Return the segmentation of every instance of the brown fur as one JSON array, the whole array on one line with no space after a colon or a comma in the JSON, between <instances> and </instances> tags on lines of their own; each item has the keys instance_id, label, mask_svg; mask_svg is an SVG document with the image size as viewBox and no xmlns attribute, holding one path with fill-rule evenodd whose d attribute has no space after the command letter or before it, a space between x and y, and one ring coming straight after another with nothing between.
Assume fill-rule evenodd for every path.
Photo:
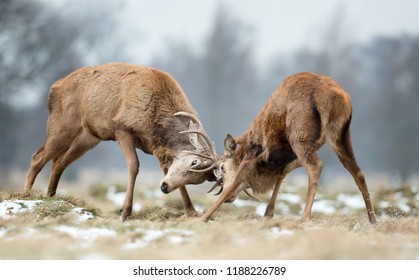
<instances>
[{"instance_id":1,"label":"brown fur","mask_svg":"<svg viewBox=\"0 0 419 280\"><path fill-rule=\"evenodd\" d=\"M228 134L225 141L225 151L220 162L221 170L224 182L224 192L215 205L203 216L206 221L224 201L233 201L239 192L250 187L255 193L266 192L274 188L272 196L264 215L272 218L274 211L276 198L282 181L289 172L301 166L305 168L309 176L308 188L302 220L308 220L311 215L311 210L323 165L316 152L327 140L331 147L347 170L351 173L363 196L371 223L375 223L376 219L369 195L364 175L356 162L352 147L349 128L352 112L350 97L341 86L328 77L311 73L299 73L286 78L271 96L245 133L236 140Z\"/></svg>"},{"instance_id":2,"label":"brown fur","mask_svg":"<svg viewBox=\"0 0 419 280\"><path fill-rule=\"evenodd\" d=\"M174 117L175 112L183 111L196 115L196 113L178 84L170 75L156 69L121 63L112 63L99 66L81 68L53 84L49 92L48 101L49 114L46 141L33 156L25 187L25 191L30 191L37 175L48 161L52 160L51 173L48 188L49 197L56 193L58 182L62 173L66 167L96 145L103 140L113 140L118 142L125 157L130 175L127 193L120 218L125 219L131 214L132 206L132 198L135 181L139 168L139 162L135 151L137 147L146 153L153 154L157 157L165 175L175 159L180 156L181 151L186 150L194 151L195 147L187 137L178 133L188 129L188 119L182 116ZM186 210L194 210L184 184L192 184L201 183L207 179L213 179L212 171L204 173L191 173L189 177L184 175L184 183L174 186L170 186L170 191L180 187ZM185 166L185 171L190 166Z\"/></svg>"}]
</instances>

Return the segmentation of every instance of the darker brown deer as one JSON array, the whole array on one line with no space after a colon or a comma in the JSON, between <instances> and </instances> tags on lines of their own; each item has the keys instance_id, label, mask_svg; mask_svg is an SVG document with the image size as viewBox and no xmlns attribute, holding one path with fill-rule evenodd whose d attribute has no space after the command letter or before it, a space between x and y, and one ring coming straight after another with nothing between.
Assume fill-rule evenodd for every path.
<instances>
[{"instance_id":1,"label":"darker brown deer","mask_svg":"<svg viewBox=\"0 0 419 280\"><path fill-rule=\"evenodd\" d=\"M48 161L52 160L48 191L48 196L54 196L61 176L65 168L103 140L112 140L118 142L125 158L129 173L129 178L126 196L121 211L121 219L124 220L131 215L132 209L134 186L140 165L136 152L136 147L157 158L165 175L161 183L161 192L169 193L179 188L187 214L196 214L185 185L190 184L199 184L207 180L215 180L213 172L218 160L214 147L186 96L176 81L167 73L151 68L121 63L113 63L100 66L82 68L55 82L51 87L48 98L49 116L47 126L47 136L44 144L33 154L25 186L25 191L30 191L38 174Z\"/></svg>"},{"instance_id":2,"label":"darker brown deer","mask_svg":"<svg viewBox=\"0 0 419 280\"><path fill-rule=\"evenodd\" d=\"M349 171L362 194L367 210L370 223L376 223L376 218L368 190L364 174L356 162L351 142L350 127L352 112L350 97L338 83L328 77L311 73L299 73L286 78L275 91L244 134L236 139L228 134L223 145L225 150L219 163L223 184L223 190L221 195L214 205L204 214L203 219L208 220L223 202L233 202L240 191L250 188L256 193L263 193L273 189L272 195L265 211L265 217L272 217L274 213L275 203L281 183L287 174L298 167L303 166L308 174L308 190L305 201L305 207L301 219L305 221L310 219L314 199L323 165L316 151L327 141L345 168Z\"/></svg>"}]
</instances>

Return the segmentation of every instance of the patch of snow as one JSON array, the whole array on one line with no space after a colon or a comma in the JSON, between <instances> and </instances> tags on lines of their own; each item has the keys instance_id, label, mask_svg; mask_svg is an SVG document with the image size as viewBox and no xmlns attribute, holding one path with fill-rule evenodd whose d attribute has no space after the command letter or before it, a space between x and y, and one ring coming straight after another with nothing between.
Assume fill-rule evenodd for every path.
<instances>
[{"instance_id":1,"label":"patch of snow","mask_svg":"<svg viewBox=\"0 0 419 280\"><path fill-rule=\"evenodd\" d=\"M136 232L143 233L142 237L124 245L123 249L127 250L131 250L144 248L148 246L152 242L161 238L166 237L169 242L173 244L178 244L184 242L188 237L192 236L193 232L189 230L179 229L165 229L161 230L147 229L137 229Z\"/></svg>"},{"instance_id":2,"label":"patch of snow","mask_svg":"<svg viewBox=\"0 0 419 280\"><path fill-rule=\"evenodd\" d=\"M123 192L117 192L117 190L116 186L112 185L108 188L108 190L106 194L106 198L111 201L115 204L118 205L122 205L124 201L125 197L125 193Z\"/></svg>"},{"instance_id":3,"label":"patch of snow","mask_svg":"<svg viewBox=\"0 0 419 280\"><path fill-rule=\"evenodd\" d=\"M79 222L83 222L90 219L94 219L94 214L88 211L83 208L79 207L76 207L72 209L72 211L76 216L76 217Z\"/></svg>"},{"instance_id":4,"label":"patch of snow","mask_svg":"<svg viewBox=\"0 0 419 280\"><path fill-rule=\"evenodd\" d=\"M278 195L279 199L293 204L298 204L302 202L301 199L302 198L298 195L290 193L282 193Z\"/></svg>"},{"instance_id":5,"label":"patch of snow","mask_svg":"<svg viewBox=\"0 0 419 280\"><path fill-rule=\"evenodd\" d=\"M255 212L257 215L264 216L266 210L267 204L268 203L258 203L260 204L256 207Z\"/></svg>"},{"instance_id":6,"label":"patch of snow","mask_svg":"<svg viewBox=\"0 0 419 280\"><path fill-rule=\"evenodd\" d=\"M179 244L185 241L185 237L176 235L177 236L169 236L169 239L170 243L175 244Z\"/></svg>"},{"instance_id":7,"label":"patch of snow","mask_svg":"<svg viewBox=\"0 0 419 280\"><path fill-rule=\"evenodd\" d=\"M390 207L391 203L390 205L390 202L386 201L382 200L384 201L379 201L378 206L378 207L382 208L386 208Z\"/></svg>"},{"instance_id":8,"label":"patch of snow","mask_svg":"<svg viewBox=\"0 0 419 280\"><path fill-rule=\"evenodd\" d=\"M142 240L140 240L136 239L129 243L124 244L122 248L122 249L127 250L134 250L144 248L148 246L148 243Z\"/></svg>"},{"instance_id":9,"label":"patch of snow","mask_svg":"<svg viewBox=\"0 0 419 280\"><path fill-rule=\"evenodd\" d=\"M106 198L115 204L115 205L122 206L125 199L126 193L124 192L117 192L117 190L116 186L112 185L108 188L108 190L106 194ZM133 204L133 211L139 211L142 209L142 205L140 203L136 202L134 203Z\"/></svg>"},{"instance_id":10,"label":"patch of snow","mask_svg":"<svg viewBox=\"0 0 419 280\"><path fill-rule=\"evenodd\" d=\"M253 200L246 200L238 198L232 204L238 207L254 207L255 209L255 213L258 215L263 216L265 212L267 204L266 202L261 202Z\"/></svg>"},{"instance_id":11,"label":"patch of snow","mask_svg":"<svg viewBox=\"0 0 419 280\"><path fill-rule=\"evenodd\" d=\"M291 210L289 206L287 204L280 202L276 204L276 209L279 210L280 213L284 215L288 215L291 214Z\"/></svg>"},{"instance_id":12,"label":"patch of snow","mask_svg":"<svg viewBox=\"0 0 419 280\"><path fill-rule=\"evenodd\" d=\"M336 209L335 202L330 200L315 200L312 208L312 212L315 212L325 214L331 214L336 212Z\"/></svg>"},{"instance_id":13,"label":"patch of snow","mask_svg":"<svg viewBox=\"0 0 419 280\"><path fill-rule=\"evenodd\" d=\"M0 227L0 238L4 236L7 232L8 231L7 228Z\"/></svg>"},{"instance_id":14,"label":"patch of snow","mask_svg":"<svg viewBox=\"0 0 419 280\"><path fill-rule=\"evenodd\" d=\"M290 236L294 235L294 232L286 229L282 229L278 227L272 227L271 229L271 233L274 237L283 236Z\"/></svg>"},{"instance_id":15,"label":"patch of snow","mask_svg":"<svg viewBox=\"0 0 419 280\"><path fill-rule=\"evenodd\" d=\"M0 203L0 219L9 219L13 218L16 214L28 212L33 212L37 206L46 202L42 200L21 200L6 200ZM88 211L83 208L75 207L72 211L75 215L78 221L81 222L85 221L89 219L94 219L94 214ZM63 203L65 201L54 201L55 204Z\"/></svg>"},{"instance_id":16,"label":"patch of snow","mask_svg":"<svg viewBox=\"0 0 419 280\"><path fill-rule=\"evenodd\" d=\"M194 205L195 209L198 213L202 215L204 212L204 207L200 205L196 204L198 205Z\"/></svg>"},{"instance_id":17,"label":"patch of snow","mask_svg":"<svg viewBox=\"0 0 419 280\"><path fill-rule=\"evenodd\" d=\"M110 229L104 228L80 228L68 226L57 226L59 227L55 227L55 230L69 235L74 238L83 239L89 241L93 241L100 237L116 237L117 235L116 231Z\"/></svg>"},{"instance_id":18,"label":"patch of snow","mask_svg":"<svg viewBox=\"0 0 419 280\"><path fill-rule=\"evenodd\" d=\"M361 195L351 195L340 193L337 197L337 201L341 202L347 207L353 209L361 209L365 208L365 203Z\"/></svg>"},{"instance_id":19,"label":"patch of snow","mask_svg":"<svg viewBox=\"0 0 419 280\"><path fill-rule=\"evenodd\" d=\"M233 206L234 205L238 207L255 207L259 206L261 202L260 202L253 200L246 200L238 198L233 202Z\"/></svg>"},{"instance_id":20,"label":"patch of snow","mask_svg":"<svg viewBox=\"0 0 419 280\"><path fill-rule=\"evenodd\" d=\"M399 208L401 211L406 213L410 212L411 208L411 207L406 204L404 203L406 202L400 201L396 203L395 206Z\"/></svg>"},{"instance_id":21,"label":"patch of snow","mask_svg":"<svg viewBox=\"0 0 419 280\"><path fill-rule=\"evenodd\" d=\"M41 200L6 200L0 203L0 218L4 219L8 219L12 218L12 217L17 214L22 213L29 211L31 211L39 204L44 202Z\"/></svg>"}]
</instances>

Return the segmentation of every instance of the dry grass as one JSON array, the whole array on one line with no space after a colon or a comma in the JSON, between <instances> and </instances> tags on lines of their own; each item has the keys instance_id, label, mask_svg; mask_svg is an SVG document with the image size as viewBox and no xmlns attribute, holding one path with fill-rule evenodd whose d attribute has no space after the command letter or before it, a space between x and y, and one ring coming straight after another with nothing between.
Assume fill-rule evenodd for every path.
<instances>
[{"instance_id":1,"label":"dry grass","mask_svg":"<svg viewBox=\"0 0 419 280\"><path fill-rule=\"evenodd\" d=\"M168 196L156 196L154 192L147 193L142 187L142 194L136 194L135 201L142 204L141 210L135 212L129 220L123 223L119 221L119 206L109 201L108 186L97 184L84 193L79 191L69 195L59 195L53 198L48 198L38 191L30 195L12 191L0 193L0 202L8 200L40 200L45 201L30 211L18 214L9 219L0 219L0 259L305 259L419 259L419 219L417 215L417 195L408 188L377 193L375 204L387 206L379 210L379 223L373 226L369 224L364 209L347 210L343 205L341 210L333 214L315 213L311 221L303 223L299 220L300 205L288 203L289 213L280 215L282 207L278 207L277 214L273 219L265 219L256 214L254 205L239 207L235 205L223 205L209 223L203 223L197 218L189 218L184 215L179 194L172 194ZM192 198L197 208L207 209L216 199L208 195L195 194ZM75 207L81 207L93 213L95 218L80 222L71 210ZM409 213L394 206L403 200L410 208ZM337 198L331 194L326 197L332 200Z\"/></svg>"}]
</instances>

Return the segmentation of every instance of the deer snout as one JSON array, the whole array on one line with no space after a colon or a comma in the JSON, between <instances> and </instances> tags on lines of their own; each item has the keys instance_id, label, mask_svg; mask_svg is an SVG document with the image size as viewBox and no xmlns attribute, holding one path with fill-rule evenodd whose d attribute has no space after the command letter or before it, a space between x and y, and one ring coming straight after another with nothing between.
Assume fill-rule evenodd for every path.
<instances>
[{"instance_id":1,"label":"deer snout","mask_svg":"<svg viewBox=\"0 0 419 280\"><path fill-rule=\"evenodd\" d=\"M168 184L164 182L162 182L160 187L161 191L165 194L168 194L170 192Z\"/></svg>"}]
</instances>

